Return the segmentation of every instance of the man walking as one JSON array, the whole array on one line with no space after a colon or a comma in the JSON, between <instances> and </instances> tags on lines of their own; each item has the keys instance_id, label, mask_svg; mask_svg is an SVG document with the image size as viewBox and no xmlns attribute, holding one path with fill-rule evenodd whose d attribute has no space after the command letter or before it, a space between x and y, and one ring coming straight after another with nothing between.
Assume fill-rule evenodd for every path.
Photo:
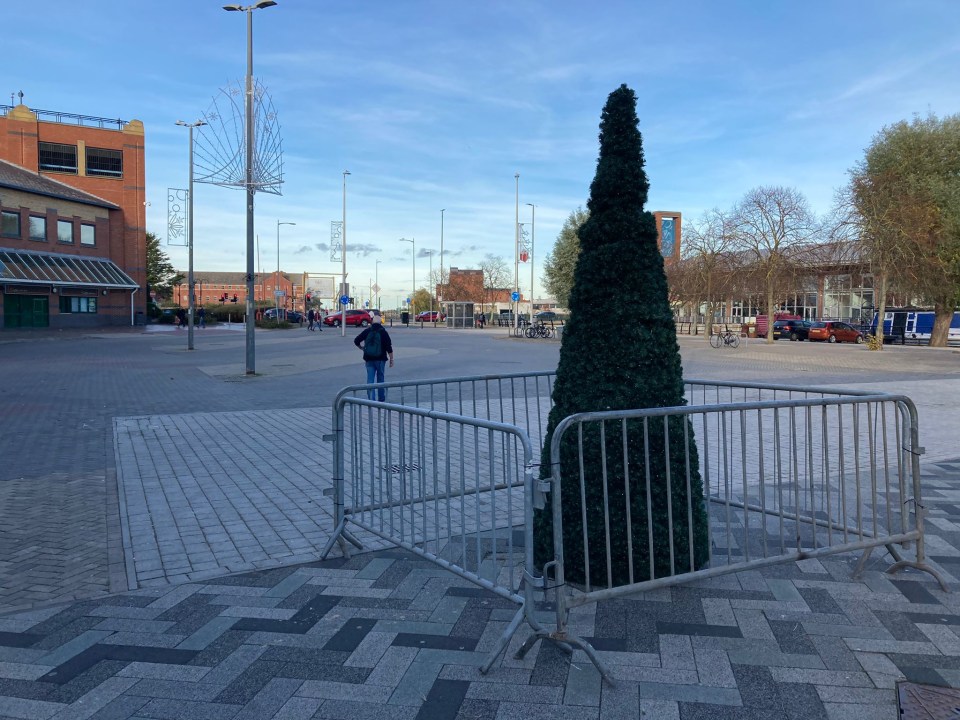
<instances>
[{"instance_id":1,"label":"man walking","mask_svg":"<svg viewBox=\"0 0 960 720\"><path fill-rule=\"evenodd\" d=\"M309 324L308 323L308 328L311 332L314 330L315 316L315 312L313 308L309 308L307 315Z\"/></svg>"},{"instance_id":2,"label":"man walking","mask_svg":"<svg viewBox=\"0 0 960 720\"><path fill-rule=\"evenodd\" d=\"M389 335L383 326L381 314L375 311L372 315L372 324L355 337L354 344L363 350L363 357L366 368L368 384L384 382L384 374L385 364L389 359L389 365L392 369L394 363L394 359L392 343ZM377 391L377 401L384 402L386 393L384 388L380 387ZM368 393L368 399L374 399L374 393L372 389Z\"/></svg>"}]
</instances>

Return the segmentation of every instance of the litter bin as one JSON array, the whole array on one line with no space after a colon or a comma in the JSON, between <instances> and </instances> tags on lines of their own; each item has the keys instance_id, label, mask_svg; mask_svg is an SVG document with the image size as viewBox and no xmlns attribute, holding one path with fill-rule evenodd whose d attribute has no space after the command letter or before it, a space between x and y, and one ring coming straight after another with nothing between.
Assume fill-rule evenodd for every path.
<instances>
[{"instance_id":1,"label":"litter bin","mask_svg":"<svg viewBox=\"0 0 960 720\"><path fill-rule=\"evenodd\" d=\"M409 325L410 317L410 313L406 311L402 311L401 314L401 323L404 325Z\"/></svg>"},{"instance_id":2,"label":"litter bin","mask_svg":"<svg viewBox=\"0 0 960 720\"><path fill-rule=\"evenodd\" d=\"M747 325L747 338L756 338L757 334L756 333L756 325Z\"/></svg>"}]
</instances>

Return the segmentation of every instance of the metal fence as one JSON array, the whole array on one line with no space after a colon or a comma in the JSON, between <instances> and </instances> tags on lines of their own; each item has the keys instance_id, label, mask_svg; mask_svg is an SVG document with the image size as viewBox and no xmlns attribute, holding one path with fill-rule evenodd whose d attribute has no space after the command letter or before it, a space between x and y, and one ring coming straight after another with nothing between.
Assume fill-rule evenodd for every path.
<instances>
[{"instance_id":1,"label":"metal fence","mask_svg":"<svg viewBox=\"0 0 960 720\"><path fill-rule=\"evenodd\" d=\"M359 385L343 389L334 404L335 532L323 555L336 543L362 545L347 529L352 524L389 543L409 549L521 606L483 670L489 668L524 619L534 631L517 655L542 638L585 650L605 677L609 678L590 645L568 631L568 612L575 606L725 573L840 552L864 550L857 573L874 547L886 546L895 561L889 571L911 566L928 572L946 587L924 555L916 407L906 397L822 388L704 381L687 381L685 407L578 414L562 420L552 436L549 472L541 472L537 460L552 403L553 372L386 383L387 403L365 399L373 386ZM546 586L556 605L556 628L544 629L532 616L533 603ZM534 557L535 531L548 539L546 556ZM915 559L907 560L897 546L915 545Z\"/></svg>"}]
</instances>

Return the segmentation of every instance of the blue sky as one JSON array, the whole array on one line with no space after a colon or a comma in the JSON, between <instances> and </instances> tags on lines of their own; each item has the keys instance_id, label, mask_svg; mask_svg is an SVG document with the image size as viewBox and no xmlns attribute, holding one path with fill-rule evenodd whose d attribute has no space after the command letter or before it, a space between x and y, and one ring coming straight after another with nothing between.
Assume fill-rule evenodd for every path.
<instances>
[{"instance_id":1,"label":"blue sky","mask_svg":"<svg viewBox=\"0 0 960 720\"><path fill-rule=\"evenodd\" d=\"M283 196L256 195L260 263L266 272L277 267L277 219L298 224L281 228L280 265L287 272L336 273L340 265L329 261L330 221L341 217L342 172L347 169L348 269L352 283L367 287L378 259L382 296L407 294L411 280L411 246L398 238L416 238L418 285L427 286L428 250L439 252L443 208L445 266L473 267L489 252L513 262L515 173L519 173L521 222L530 222L529 202L536 204L536 273L570 211L586 204L596 161L599 116L607 95L622 82L635 89L651 189L648 210L680 210L688 223L710 207L728 208L757 184L780 184L801 189L817 212L824 212L875 133L886 124L930 111L943 115L960 112L960 2L934 1L684 2L551 0L465 2L424 0L278 0L278 6L254 12L254 74L268 88L278 114L285 166ZM20 89L31 108L142 120L146 127L148 228L166 238L166 188L187 186L187 131L173 123L203 116L220 90L242 80L245 72L246 22L242 13L227 13L211 0L45 0L2 3L3 42L0 103ZM195 268L242 271L245 266L244 192L198 184L195 195ZM186 267L186 249L170 246L167 253L178 267ZM529 290L529 266L521 266L521 287Z\"/></svg>"}]
</instances>

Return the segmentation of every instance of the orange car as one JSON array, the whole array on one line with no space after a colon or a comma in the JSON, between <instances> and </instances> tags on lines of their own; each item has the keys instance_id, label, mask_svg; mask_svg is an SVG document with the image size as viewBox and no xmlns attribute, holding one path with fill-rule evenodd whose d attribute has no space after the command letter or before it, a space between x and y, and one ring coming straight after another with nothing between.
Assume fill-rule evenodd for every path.
<instances>
[{"instance_id":1,"label":"orange car","mask_svg":"<svg viewBox=\"0 0 960 720\"><path fill-rule=\"evenodd\" d=\"M849 342L862 343L864 339L861 332L847 323L836 321L811 322L808 336L810 341L825 341L830 343L845 342Z\"/></svg>"}]
</instances>

